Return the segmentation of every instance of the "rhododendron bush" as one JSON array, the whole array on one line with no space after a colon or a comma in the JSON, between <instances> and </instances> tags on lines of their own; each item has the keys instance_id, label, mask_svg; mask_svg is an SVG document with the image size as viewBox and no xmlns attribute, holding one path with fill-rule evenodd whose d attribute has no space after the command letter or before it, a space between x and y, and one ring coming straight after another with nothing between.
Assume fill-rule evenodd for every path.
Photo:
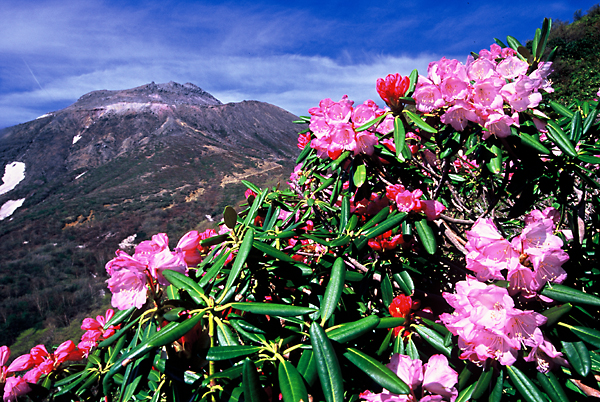
<instances>
[{"instance_id":1,"label":"rhododendron bush","mask_svg":"<svg viewBox=\"0 0 600 402\"><path fill-rule=\"evenodd\" d=\"M599 265L600 239L600 145L597 101L578 101L568 106L546 101L543 94L551 92L552 53L544 52L551 21L545 20L528 50L511 37L461 61L444 59L431 62L426 72L389 75L373 83L387 107L382 109L372 99L357 104L345 96L338 101L324 99L297 122L309 126L299 134L299 155L287 189L261 189L247 182L246 203L237 210L226 207L220 227L200 233L192 230L176 242L161 233L139 244L132 255L119 250L106 266L114 310L82 322L83 337L52 348L40 345L11 362L8 347L0 349L0 380L5 401L21 399L148 401L244 400L249 401L448 401L487 400L565 401L600 395Z\"/></svg>"}]
</instances>

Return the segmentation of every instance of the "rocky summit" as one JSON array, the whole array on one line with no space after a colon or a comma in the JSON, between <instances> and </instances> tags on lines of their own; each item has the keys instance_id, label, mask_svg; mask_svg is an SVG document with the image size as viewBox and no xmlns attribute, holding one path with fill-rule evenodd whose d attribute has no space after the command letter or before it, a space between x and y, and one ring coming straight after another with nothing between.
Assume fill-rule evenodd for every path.
<instances>
[{"instance_id":1,"label":"rocky summit","mask_svg":"<svg viewBox=\"0 0 600 402\"><path fill-rule=\"evenodd\" d=\"M35 120L0 131L0 170L4 167L4 184L0 189L0 318L0 344L9 343L22 329L37 325L67 325L74 318L81 304L102 299L104 284L104 265L119 247L131 252L133 245L159 232L168 232L173 247L181 235L189 230L213 227L226 205L235 205L243 199L244 179L262 186L283 185L293 168L297 153L297 132L305 128L291 122L297 117L276 106L256 101L223 104L209 93L194 85L170 82L165 84L152 83L128 90L101 90L88 93L68 108L41 116Z\"/></svg>"}]
</instances>

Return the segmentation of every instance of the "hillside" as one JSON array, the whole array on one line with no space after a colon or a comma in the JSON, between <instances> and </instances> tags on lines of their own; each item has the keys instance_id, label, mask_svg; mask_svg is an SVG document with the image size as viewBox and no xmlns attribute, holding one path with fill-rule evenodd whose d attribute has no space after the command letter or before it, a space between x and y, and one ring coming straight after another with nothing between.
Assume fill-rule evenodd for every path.
<instances>
[{"instance_id":1,"label":"hillside","mask_svg":"<svg viewBox=\"0 0 600 402\"><path fill-rule=\"evenodd\" d=\"M584 16L580 10L575 13L573 22L569 24L558 20L554 20L547 47L547 51L557 47L556 56L553 66L555 71L551 76L555 93L550 95L552 99L567 105L574 99L594 99L600 86L600 5L597 4L589 9Z\"/></svg>"},{"instance_id":2,"label":"hillside","mask_svg":"<svg viewBox=\"0 0 600 402\"><path fill-rule=\"evenodd\" d=\"M135 244L159 232L168 233L174 246L180 236L188 230L212 227L226 205L234 205L242 200L245 188L239 180L248 179L262 186L284 184L294 166L298 126L292 123L295 116L273 105L255 101L224 104L192 84L171 84L150 84L124 91L97 91L84 95L74 104L62 110L45 115L33 121L5 129L0 134L0 167L16 162L25 166L24 179L13 189L0 195L0 205L22 200L23 204L0 223L0 344L8 344L26 328L61 327L82 316L81 306L96 308L105 300L105 265L125 238Z\"/></svg>"}]
</instances>

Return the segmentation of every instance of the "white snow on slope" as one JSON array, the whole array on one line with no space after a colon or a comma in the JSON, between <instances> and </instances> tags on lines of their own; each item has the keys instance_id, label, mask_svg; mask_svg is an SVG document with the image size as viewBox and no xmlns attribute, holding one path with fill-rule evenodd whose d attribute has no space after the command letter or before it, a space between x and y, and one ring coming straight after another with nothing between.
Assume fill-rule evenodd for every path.
<instances>
[{"instance_id":1,"label":"white snow on slope","mask_svg":"<svg viewBox=\"0 0 600 402\"><path fill-rule=\"evenodd\" d=\"M10 191L16 187L25 177L25 164L22 162L13 162L6 165L5 168L5 172L2 178L3 183L0 187L0 195L4 194Z\"/></svg>"},{"instance_id":2,"label":"white snow on slope","mask_svg":"<svg viewBox=\"0 0 600 402\"><path fill-rule=\"evenodd\" d=\"M0 220L2 220L12 215L16 209L22 206L22 205L25 200L25 198L17 200L10 200L3 204L0 208Z\"/></svg>"},{"instance_id":3,"label":"white snow on slope","mask_svg":"<svg viewBox=\"0 0 600 402\"><path fill-rule=\"evenodd\" d=\"M73 137L72 144L74 144L78 142L82 137L80 134L78 134Z\"/></svg>"}]
</instances>

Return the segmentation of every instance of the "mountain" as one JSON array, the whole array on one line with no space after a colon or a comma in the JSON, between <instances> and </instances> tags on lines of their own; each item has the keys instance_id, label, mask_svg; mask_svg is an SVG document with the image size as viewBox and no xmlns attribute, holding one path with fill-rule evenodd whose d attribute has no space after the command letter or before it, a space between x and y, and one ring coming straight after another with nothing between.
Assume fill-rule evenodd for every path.
<instances>
[{"instance_id":1,"label":"mountain","mask_svg":"<svg viewBox=\"0 0 600 402\"><path fill-rule=\"evenodd\" d=\"M131 89L116 91L101 90L86 94L70 107L0 131L0 171L4 166L4 184L0 189L0 275L0 344L9 344L23 329L63 326L80 317L82 306L97 307L104 302L105 276L104 265L114 254L120 243L128 251L132 251L130 244L144 240L159 232L169 233L172 248L181 235L192 229L203 229L214 226L225 206L239 204L246 187L239 181L246 179L263 186L284 185L293 167L297 152L297 132L305 127L291 123L297 117L276 106L256 101L224 104L195 85L170 82L165 84L152 83Z\"/></svg>"}]
</instances>

